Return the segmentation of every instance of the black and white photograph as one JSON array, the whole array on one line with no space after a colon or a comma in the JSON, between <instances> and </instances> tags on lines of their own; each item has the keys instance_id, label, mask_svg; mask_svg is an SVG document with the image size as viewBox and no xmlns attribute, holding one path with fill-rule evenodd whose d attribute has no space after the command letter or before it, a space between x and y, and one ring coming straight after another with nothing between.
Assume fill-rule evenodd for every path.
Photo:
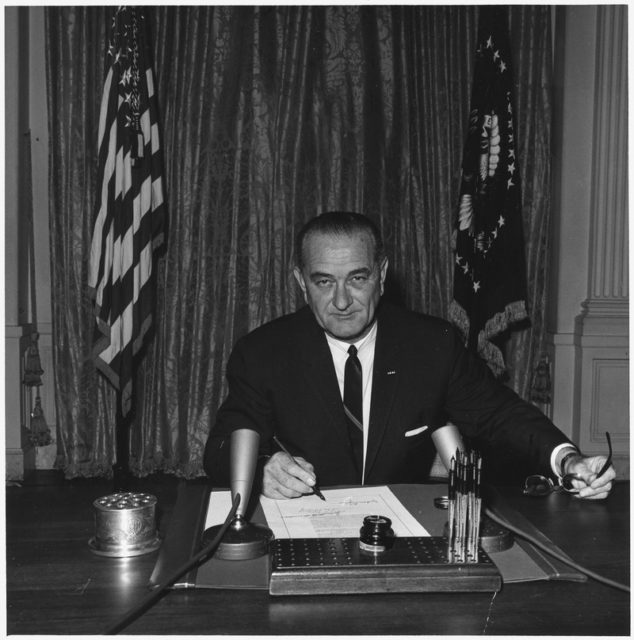
<instances>
[{"instance_id":1,"label":"black and white photograph","mask_svg":"<svg viewBox=\"0 0 634 640\"><path fill-rule=\"evenodd\" d=\"M4 472L5 620L0 635L41 637L46 635L431 637L436 636L629 637L631 633L630 563L630 414L628 4L198 4L122 5L3 5L4 69Z\"/></svg>"}]
</instances>

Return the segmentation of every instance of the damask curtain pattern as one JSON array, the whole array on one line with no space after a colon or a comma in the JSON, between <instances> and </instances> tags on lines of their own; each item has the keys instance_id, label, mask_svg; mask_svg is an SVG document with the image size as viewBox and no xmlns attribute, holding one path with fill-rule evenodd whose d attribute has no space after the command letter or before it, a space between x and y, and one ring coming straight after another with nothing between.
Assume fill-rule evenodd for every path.
<instances>
[{"instance_id":1,"label":"damask curtain pattern","mask_svg":"<svg viewBox=\"0 0 634 640\"><path fill-rule=\"evenodd\" d=\"M527 269L527 303L530 325L515 329L507 340L505 359L508 372L508 384L524 398L530 399L534 372L543 356L546 330L545 321L548 302L548 286L551 239L551 146L551 116L552 112L551 81L552 69L550 7L542 7L516 6L510 12L510 26L516 79L515 90L517 133L517 150L522 188L522 209Z\"/></svg>"},{"instance_id":2,"label":"damask curtain pattern","mask_svg":"<svg viewBox=\"0 0 634 640\"><path fill-rule=\"evenodd\" d=\"M139 370L131 448L132 471L139 474L162 470L189 477L200 474L203 448L212 418L225 393L224 367L234 341L249 330L302 304L290 270L295 232L312 215L330 209L349 209L374 215L385 233L391 267L390 295L416 309L444 316L450 302L453 267L451 240L471 85L478 8L413 6L184 7L164 6L146 9L154 39L154 57L165 154L165 186L168 210L167 249L160 263L155 336ZM97 125L108 9L84 7L47 7L47 66L52 173L50 178L52 263L64 265L53 272L56 397L60 435L59 464L68 476L107 473L114 454L111 391L91 366L92 316L84 285L94 205ZM515 74L520 87L519 124L535 141L529 151L548 152L547 113L536 115L544 106L541 64L549 9L542 7L511 8L513 32L521 34L523 51ZM528 248L544 229L547 183L527 163L522 165L524 184L529 185ZM513 367L526 371L536 339L531 337Z\"/></svg>"}]
</instances>

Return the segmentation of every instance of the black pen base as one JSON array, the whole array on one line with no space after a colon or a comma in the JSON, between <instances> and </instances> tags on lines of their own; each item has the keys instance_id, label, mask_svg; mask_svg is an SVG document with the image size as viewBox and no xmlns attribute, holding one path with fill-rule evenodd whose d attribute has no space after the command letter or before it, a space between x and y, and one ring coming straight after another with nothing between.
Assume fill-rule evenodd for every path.
<instances>
[{"instance_id":1,"label":"black pen base","mask_svg":"<svg viewBox=\"0 0 634 640\"><path fill-rule=\"evenodd\" d=\"M232 523L224 535L214 555L216 559L233 560L245 560L260 557L268 553L270 543L274 537L272 532L268 527L247 522L238 516ZM202 543L203 547L209 543L217 534L222 525L218 525L207 529L203 532Z\"/></svg>"}]
</instances>

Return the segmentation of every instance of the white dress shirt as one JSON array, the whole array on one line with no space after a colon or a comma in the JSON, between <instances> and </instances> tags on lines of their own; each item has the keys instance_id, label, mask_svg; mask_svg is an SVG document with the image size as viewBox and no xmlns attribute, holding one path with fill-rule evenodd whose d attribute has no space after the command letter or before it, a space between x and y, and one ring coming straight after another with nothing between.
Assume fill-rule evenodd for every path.
<instances>
[{"instance_id":1,"label":"white dress shirt","mask_svg":"<svg viewBox=\"0 0 634 640\"><path fill-rule=\"evenodd\" d=\"M364 479L370 410L373 367L377 329L377 323L375 322L366 336L354 344L357 349L357 356L361 364L362 372L363 450L363 461L362 484ZM332 356L341 396L343 402L345 365L348 357L348 351L350 344L336 339L326 334L328 343Z\"/></svg>"}]
</instances>

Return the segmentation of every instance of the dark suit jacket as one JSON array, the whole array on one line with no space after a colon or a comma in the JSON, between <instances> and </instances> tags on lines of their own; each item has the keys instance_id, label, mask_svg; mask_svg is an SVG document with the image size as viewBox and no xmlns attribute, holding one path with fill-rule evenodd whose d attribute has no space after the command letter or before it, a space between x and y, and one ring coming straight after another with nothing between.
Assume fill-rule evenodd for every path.
<instances>
[{"instance_id":1,"label":"dark suit jacket","mask_svg":"<svg viewBox=\"0 0 634 640\"><path fill-rule=\"evenodd\" d=\"M569 440L535 407L521 400L515 393L495 381L486 365L466 351L456 331L444 320L404 310L382 301L379 307L365 480L366 484L405 483L425 481L435 452L430 436L434 428L444 425L449 417L467 438L490 445L511 459L521 457L534 472L552 475L549 458L554 447ZM349 449L343 405L326 336L308 307L259 327L237 342L228 363L229 394L219 410L205 450L205 469L215 485L228 486L229 433L238 428L254 429L261 434L261 452L268 455L278 449L270 440L274 433L294 455L301 456L313 464L321 486L360 483ZM405 433L422 425L430 427L418 435L406 438Z\"/></svg>"}]
</instances>

